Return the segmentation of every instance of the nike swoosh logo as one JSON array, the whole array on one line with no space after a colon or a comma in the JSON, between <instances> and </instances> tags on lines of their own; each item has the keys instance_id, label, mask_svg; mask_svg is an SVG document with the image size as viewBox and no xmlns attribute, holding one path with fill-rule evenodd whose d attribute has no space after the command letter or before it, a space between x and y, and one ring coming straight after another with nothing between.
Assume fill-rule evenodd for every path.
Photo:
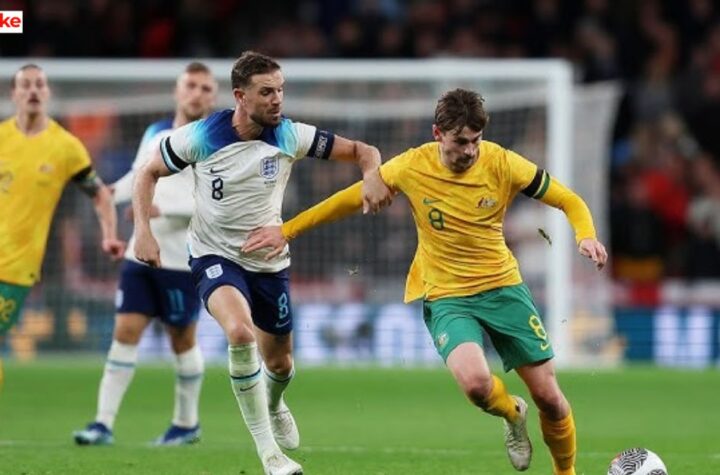
<instances>
[{"instance_id":1,"label":"nike swoosh logo","mask_svg":"<svg viewBox=\"0 0 720 475\"><path fill-rule=\"evenodd\" d=\"M544 351L548 349L550 345L549 343L544 343L540 345L540 349L543 351Z\"/></svg>"},{"instance_id":2,"label":"nike swoosh logo","mask_svg":"<svg viewBox=\"0 0 720 475\"><path fill-rule=\"evenodd\" d=\"M259 381L253 385L247 388L236 388L238 389L242 392L244 392L248 391L252 389L259 384Z\"/></svg>"},{"instance_id":3,"label":"nike swoosh logo","mask_svg":"<svg viewBox=\"0 0 720 475\"><path fill-rule=\"evenodd\" d=\"M424 205L429 205L441 201L440 199L436 199L424 198L422 202L423 202Z\"/></svg>"},{"instance_id":4,"label":"nike swoosh logo","mask_svg":"<svg viewBox=\"0 0 720 475\"><path fill-rule=\"evenodd\" d=\"M211 174L215 174L219 172L220 171L213 168L215 167L211 167L209 171Z\"/></svg>"},{"instance_id":5,"label":"nike swoosh logo","mask_svg":"<svg viewBox=\"0 0 720 475\"><path fill-rule=\"evenodd\" d=\"M290 320L287 320L281 323L279 322L275 324L275 328L281 328L289 324L290 322Z\"/></svg>"}]
</instances>

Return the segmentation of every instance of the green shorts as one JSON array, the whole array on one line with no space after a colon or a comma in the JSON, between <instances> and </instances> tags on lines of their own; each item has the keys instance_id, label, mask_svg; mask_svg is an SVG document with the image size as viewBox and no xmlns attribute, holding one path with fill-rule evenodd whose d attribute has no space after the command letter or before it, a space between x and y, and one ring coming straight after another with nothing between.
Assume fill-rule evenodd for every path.
<instances>
[{"instance_id":1,"label":"green shorts","mask_svg":"<svg viewBox=\"0 0 720 475\"><path fill-rule=\"evenodd\" d=\"M0 282L0 335L5 334L18 320L25 300L30 290L30 287Z\"/></svg>"},{"instance_id":2,"label":"green shorts","mask_svg":"<svg viewBox=\"0 0 720 475\"><path fill-rule=\"evenodd\" d=\"M424 321L442 358L446 361L450 353L461 343L474 342L483 346L483 331L487 333L502 361L506 372L524 365L553 358L554 354L546 332L529 290L525 284L497 288L469 296L443 298L432 301L424 301L423 306Z\"/></svg>"}]
</instances>

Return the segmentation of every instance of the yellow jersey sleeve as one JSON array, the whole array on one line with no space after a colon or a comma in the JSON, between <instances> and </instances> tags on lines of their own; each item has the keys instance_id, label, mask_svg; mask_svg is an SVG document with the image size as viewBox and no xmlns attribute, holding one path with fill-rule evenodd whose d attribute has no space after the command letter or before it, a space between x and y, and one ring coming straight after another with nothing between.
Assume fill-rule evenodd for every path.
<instances>
[{"instance_id":1,"label":"yellow jersey sleeve","mask_svg":"<svg viewBox=\"0 0 720 475\"><path fill-rule=\"evenodd\" d=\"M578 244L584 239L596 239L596 232L591 213L587 205L581 197L565 186L553 178L549 177L549 184L546 192L539 199L544 203L559 209L565 213L575 233L575 239Z\"/></svg>"},{"instance_id":2,"label":"yellow jersey sleeve","mask_svg":"<svg viewBox=\"0 0 720 475\"><path fill-rule=\"evenodd\" d=\"M362 208L362 180L338 192L321 202L297 215L282 225L281 232L286 239L291 240L306 231L320 225L338 220L350 215ZM404 153L391 159L380 167L381 176L386 185L393 190L399 190L400 174Z\"/></svg>"},{"instance_id":3,"label":"yellow jersey sleeve","mask_svg":"<svg viewBox=\"0 0 720 475\"><path fill-rule=\"evenodd\" d=\"M411 149L390 159L380 167L381 176L385 184L394 191L402 191L402 172L407 160L413 153L414 149Z\"/></svg>"},{"instance_id":4,"label":"yellow jersey sleeve","mask_svg":"<svg viewBox=\"0 0 720 475\"><path fill-rule=\"evenodd\" d=\"M538 168L536 164L518 154L510 150L505 150L506 154L506 161L509 171L511 192L514 196L517 192L525 190L531 185L536 175Z\"/></svg>"},{"instance_id":5,"label":"yellow jersey sleeve","mask_svg":"<svg viewBox=\"0 0 720 475\"><path fill-rule=\"evenodd\" d=\"M68 138L67 142L66 155L68 178L75 176L79 172L93 165L92 164L89 154L86 148L79 139L67 133Z\"/></svg>"},{"instance_id":6,"label":"yellow jersey sleeve","mask_svg":"<svg viewBox=\"0 0 720 475\"><path fill-rule=\"evenodd\" d=\"M325 200L302 212L283 224L281 228L281 232L288 241L306 231L322 224L338 220L351 214L362 208L362 182L357 182L347 188L336 193Z\"/></svg>"},{"instance_id":7,"label":"yellow jersey sleeve","mask_svg":"<svg viewBox=\"0 0 720 475\"><path fill-rule=\"evenodd\" d=\"M586 204L581 197L555 179L546 171L539 168L533 163L513 151L507 151L507 160L511 171L514 194L521 190L526 196L539 200L564 212L574 230L577 243L586 238L596 238L596 233L593 223L592 216Z\"/></svg>"}]
</instances>

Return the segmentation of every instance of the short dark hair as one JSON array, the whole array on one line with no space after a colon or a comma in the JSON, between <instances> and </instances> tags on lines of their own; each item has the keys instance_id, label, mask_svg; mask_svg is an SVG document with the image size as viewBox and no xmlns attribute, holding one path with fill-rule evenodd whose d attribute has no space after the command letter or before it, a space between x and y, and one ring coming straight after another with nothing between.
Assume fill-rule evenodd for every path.
<instances>
[{"instance_id":1,"label":"short dark hair","mask_svg":"<svg viewBox=\"0 0 720 475\"><path fill-rule=\"evenodd\" d=\"M206 64L197 61L193 61L186 66L184 70L185 73L204 73L211 74L210 68Z\"/></svg>"},{"instance_id":2,"label":"short dark hair","mask_svg":"<svg viewBox=\"0 0 720 475\"><path fill-rule=\"evenodd\" d=\"M435 125L443 132L459 132L466 126L475 131L482 131L488 123L489 117L483 106L484 100L481 95L473 91L465 89L458 88L447 92L439 99L435 110L434 121Z\"/></svg>"},{"instance_id":3,"label":"short dark hair","mask_svg":"<svg viewBox=\"0 0 720 475\"><path fill-rule=\"evenodd\" d=\"M36 69L42 71L44 70L38 65L34 63L27 63L22 66L12 75L11 82L11 90L14 90L16 86L16 76L19 72L24 71L30 69Z\"/></svg>"},{"instance_id":4,"label":"short dark hair","mask_svg":"<svg viewBox=\"0 0 720 475\"><path fill-rule=\"evenodd\" d=\"M231 78L231 85L233 89L247 87L250 83L253 75L270 73L280 69L280 65L274 60L268 56L252 51L245 51L235 62L232 69Z\"/></svg>"}]
</instances>

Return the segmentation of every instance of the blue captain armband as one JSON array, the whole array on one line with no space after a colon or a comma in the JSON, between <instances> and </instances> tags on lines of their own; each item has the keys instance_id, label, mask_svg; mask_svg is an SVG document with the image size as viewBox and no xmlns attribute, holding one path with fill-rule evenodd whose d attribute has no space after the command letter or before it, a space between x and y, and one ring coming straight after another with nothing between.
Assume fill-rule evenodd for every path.
<instances>
[{"instance_id":1,"label":"blue captain armband","mask_svg":"<svg viewBox=\"0 0 720 475\"><path fill-rule=\"evenodd\" d=\"M325 130L317 129L311 146L307 154L308 157L317 158L326 160L329 159L333 146L335 138L334 133Z\"/></svg>"}]
</instances>

